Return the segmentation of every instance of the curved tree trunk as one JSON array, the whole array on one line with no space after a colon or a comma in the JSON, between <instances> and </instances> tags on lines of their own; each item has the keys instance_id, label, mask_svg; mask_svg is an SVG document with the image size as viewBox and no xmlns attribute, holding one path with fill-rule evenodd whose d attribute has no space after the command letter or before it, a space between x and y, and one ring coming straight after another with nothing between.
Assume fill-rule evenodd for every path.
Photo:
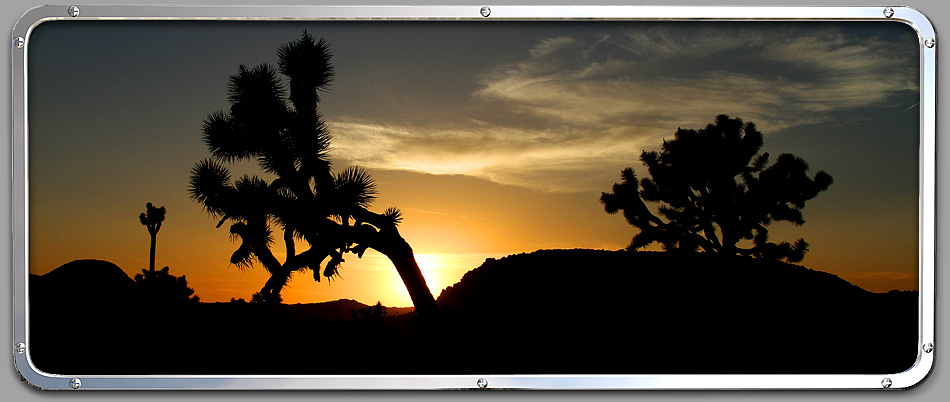
<instances>
[{"instance_id":1,"label":"curved tree trunk","mask_svg":"<svg viewBox=\"0 0 950 402\"><path fill-rule=\"evenodd\" d=\"M401 236L394 226L380 231L378 241L372 247L390 259L401 278L420 317L434 318L439 315L439 310L435 300L415 259L412 248Z\"/></svg>"},{"instance_id":2,"label":"curved tree trunk","mask_svg":"<svg viewBox=\"0 0 950 402\"><path fill-rule=\"evenodd\" d=\"M378 231L364 225L365 230L350 233L355 234L362 249L359 254L367 247L372 248L389 258L406 287L414 306L420 317L431 318L440 316L438 307L416 261L411 246L403 239L394 226ZM290 272L304 266L306 259L290 257L287 262L274 271L261 291L262 295L277 295L283 287ZM277 263L275 258L268 256L267 260L272 263ZM324 252L318 260L322 260L327 256ZM310 250L304 253L314 252ZM301 257L303 254L294 257Z\"/></svg>"},{"instance_id":3,"label":"curved tree trunk","mask_svg":"<svg viewBox=\"0 0 950 402\"><path fill-rule=\"evenodd\" d=\"M375 249L390 259L404 283L416 310L420 317L433 318L440 316L438 307L428 287L414 256L413 250L406 240L400 235L395 222L390 218L361 208L353 213L358 224L351 227L347 227L346 242L358 244L352 251L361 257L367 247ZM363 221L369 225L362 224Z\"/></svg>"},{"instance_id":4,"label":"curved tree trunk","mask_svg":"<svg viewBox=\"0 0 950 402\"><path fill-rule=\"evenodd\" d=\"M280 292L285 285L290 275L291 271L288 264L281 264L275 256L271 252L266 243L261 239L256 239L251 242L251 249L265 268L271 275L260 292L265 301L278 301Z\"/></svg>"},{"instance_id":5,"label":"curved tree trunk","mask_svg":"<svg viewBox=\"0 0 950 402\"><path fill-rule=\"evenodd\" d=\"M335 247L331 246L325 249L319 247L340 242L354 245L349 251L361 257L367 248L375 249L390 259L403 282L419 316L429 320L440 316L440 311L435 300L417 263L411 246L399 233L394 223L384 216L363 210L357 212L357 226L345 226L326 220L319 230L313 230L312 234L323 233L322 235L305 235L312 248L294 256L289 257L285 263L281 264L271 255L266 247L262 247L261 252L255 254L272 274L260 293L278 295L290 273L307 265L313 269L320 269L319 262L326 258ZM319 238L326 236L334 241Z\"/></svg>"}]
</instances>

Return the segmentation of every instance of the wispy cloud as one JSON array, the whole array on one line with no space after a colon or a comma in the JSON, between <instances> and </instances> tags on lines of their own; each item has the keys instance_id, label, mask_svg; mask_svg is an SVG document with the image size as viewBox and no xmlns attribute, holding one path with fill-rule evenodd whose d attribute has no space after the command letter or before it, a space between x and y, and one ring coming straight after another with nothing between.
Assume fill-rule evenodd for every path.
<instances>
[{"instance_id":1,"label":"wispy cloud","mask_svg":"<svg viewBox=\"0 0 950 402\"><path fill-rule=\"evenodd\" d=\"M331 128L336 135L331 154L344 156L347 163L374 169L404 170L432 174L465 175L483 178L502 184L522 186L544 191L586 191L589 177L581 172L599 169L615 160L631 161L636 159L640 151L649 145L642 136L632 135L565 136L560 133L504 127L480 127L475 123L466 128L449 128L443 129L420 127L414 129L359 123L331 123Z\"/></svg>"},{"instance_id":2,"label":"wispy cloud","mask_svg":"<svg viewBox=\"0 0 950 402\"><path fill-rule=\"evenodd\" d=\"M501 183L549 191L590 191L581 183L589 183L591 176L634 164L641 150L657 147L662 137L669 137L676 128L702 127L722 112L755 122L765 134L794 126L829 121L833 112L880 106L895 106L903 110L907 105L889 105L892 95L918 90L916 53L876 37L848 35L834 28L802 29L784 28L673 29L666 26L637 31L549 37L537 41L522 60L490 68L476 78L479 88L458 106L480 111L481 118L410 126L389 125L366 117L339 119L330 123L335 135L335 155L345 155L347 162L373 168L475 176Z\"/></svg>"},{"instance_id":3,"label":"wispy cloud","mask_svg":"<svg viewBox=\"0 0 950 402\"><path fill-rule=\"evenodd\" d=\"M890 96L901 91L917 89L916 63L911 52L877 38L854 38L828 28L801 31L790 29L701 29L685 32L664 28L587 39L559 37L541 41L522 62L498 67L481 79L482 87L476 95L501 102L526 113L540 115L569 124L595 124L613 127L634 122L652 122L652 126L667 129L703 125L718 113L730 113L755 121L763 130L772 131L796 125L826 121L833 110L885 105Z\"/></svg>"}]
</instances>

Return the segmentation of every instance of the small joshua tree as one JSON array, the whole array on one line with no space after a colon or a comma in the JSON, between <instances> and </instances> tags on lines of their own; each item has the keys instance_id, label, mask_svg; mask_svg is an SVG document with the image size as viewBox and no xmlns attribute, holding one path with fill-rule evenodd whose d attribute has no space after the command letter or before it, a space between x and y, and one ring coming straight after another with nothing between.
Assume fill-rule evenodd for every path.
<instances>
[{"instance_id":1,"label":"small joshua tree","mask_svg":"<svg viewBox=\"0 0 950 402\"><path fill-rule=\"evenodd\" d=\"M194 290L187 286L187 281L184 275L177 277L169 273L169 267L165 266L162 270L156 272L155 265L156 238L166 215L166 207L156 207L151 203L146 203L146 213L140 214L139 219L142 225L146 226L151 237L150 248L150 261L148 270L143 269L141 273L134 276L135 285L141 296L150 302L169 303L176 303L186 301L198 302L199 298L194 294Z\"/></svg>"},{"instance_id":2,"label":"small joshua tree","mask_svg":"<svg viewBox=\"0 0 950 402\"><path fill-rule=\"evenodd\" d=\"M151 239L150 240L150 249L149 272L154 275L155 271L156 238L166 214L166 210L164 206L156 208L150 202L146 204L146 212L140 214L139 218L142 225L146 226Z\"/></svg>"}]
</instances>

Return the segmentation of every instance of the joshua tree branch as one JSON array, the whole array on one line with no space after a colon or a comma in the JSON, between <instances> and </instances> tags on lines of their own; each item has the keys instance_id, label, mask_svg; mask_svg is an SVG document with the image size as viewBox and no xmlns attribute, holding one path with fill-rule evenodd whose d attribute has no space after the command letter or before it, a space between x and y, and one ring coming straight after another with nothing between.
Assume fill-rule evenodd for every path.
<instances>
[{"instance_id":1,"label":"joshua tree branch","mask_svg":"<svg viewBox=\"0 0 950 402\"><path fill-rule=\"evenodd\" d=\"M709 251L721 251L722 247L718 237L715 232L715 229L710 221L705 222L703 231L705 239L709 242L711 247L714 250L706 250Z\"/></svg>"},{"instance_id":2,"label":"joshua tree branch","mask_svg":"<svg viewBox=\"0 0 950 402\"><path fill-rule=\"evenodd\" d=\"M311 248L297 255L290 257L284 265L284 270L291 272L305 267L309 267L313 270L318 273L323 260L331 254L325 249L317 249L311 246Z\"/></svg>"},{"instance_id":3,"label":"joshua tree branch","mask_svg":"<svg viewBox=\"0 0 950 402\"><path fill-rule=\"evenodd\" d=\"M755 255L758 252L757 247L750 248L746 249L747 248L736 247L735 249L738 254L745 256Z\"/></svg>"},{"instance_id":4,"label":"joshua tree branch","mask_svg":"<svg viewBox=\"0 0 950 402\"><path fill-rule=\"evenodd\" d=\"M717 244L712 243L706 238L700 235L696 235L698 244L702 248L707 252L714 252L718 251Z\"/></svg>"},{"instance_id":5,"label":"joshua tree branch","mask_svg":"<svg viewBox=\"0 0 950 402\"><path fill-rule=\"evenodd\" d=\"M251 249L257 258L267 270L273 274L273 273L281 272L282 263L281 265L279 261L273 254L269 247L262 242L255 242L251 244Z\"/></svg>"},{"instance_id":6,"label":"joshua tree branch","mask_svg":"<svg viewBox=\"0 0 950 402\"><path fill-rule=\"evenodd\" d=\"M286 254L285 265L296 255L294 239L293 234L293 230L287 227L284 231L284 238Z\"/></svg>"}]
</instances>

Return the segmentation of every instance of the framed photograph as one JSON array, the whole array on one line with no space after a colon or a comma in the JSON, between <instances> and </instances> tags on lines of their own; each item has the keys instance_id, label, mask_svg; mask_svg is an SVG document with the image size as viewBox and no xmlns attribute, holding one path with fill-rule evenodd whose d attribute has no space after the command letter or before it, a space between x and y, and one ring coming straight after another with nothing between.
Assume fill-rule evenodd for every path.
<instances>
[{"instance_id":1,"label":"framed photograph","mask_svg":"<svg viewBox=\"0 0 950 402\"><path fill-rule=\"evenodd\" d=\"M903 7L333 7L41 6L24 14L12 37L13 87L14 358L22 379L41 389L563 389L910 388L924 379L933 367L935 238L935 32L924 14Z\"/></svg>"}]
</instances>

